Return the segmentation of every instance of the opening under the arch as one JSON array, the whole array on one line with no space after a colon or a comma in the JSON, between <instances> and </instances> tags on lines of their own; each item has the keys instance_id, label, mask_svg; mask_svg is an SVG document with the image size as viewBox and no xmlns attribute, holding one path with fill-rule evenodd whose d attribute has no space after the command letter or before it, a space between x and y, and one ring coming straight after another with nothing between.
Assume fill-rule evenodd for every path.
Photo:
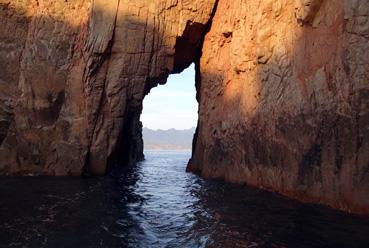
<instances>
[{"instance_id":1,"label":"opening under the arch","mask_svg":"<svg viewBox=\"0 0 369 248\"><path fill-rule=\"evenodd\" d=\"M152 89L146 97L143 104L143 112L141 116L141 120L144 127L143 131L144 147L145 151L152 150L186 150L190 151L192 148L192 142L196 127L198 118L198 103L196 100L195 75L195 67L193 63L192 65L181 73L170 75L167 81L166 85L161 85Z\"/></svg>"}]
</instances>

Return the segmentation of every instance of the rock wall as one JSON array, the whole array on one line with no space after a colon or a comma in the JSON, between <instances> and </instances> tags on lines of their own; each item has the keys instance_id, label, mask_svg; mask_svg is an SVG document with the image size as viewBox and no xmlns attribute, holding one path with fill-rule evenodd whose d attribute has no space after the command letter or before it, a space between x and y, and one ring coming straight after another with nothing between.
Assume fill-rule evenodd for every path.
<instances>
[{"instance_id":1,"label":"rock wall","mask_svg":"<svg viewBox=\"0 0 369 248\"><path fill-rule=\"evenodd\" d=\"M163 0L157 1L135 0L76 0L72 1L56 0L0 0L0 175L80 175L84 174L101 175L105 174L109 166L116 163L131 163L143 158L141 133L142 125L139 120L144 96L153 87L160 83L165 83L168 73L179 72L188 66L196 55L206 27L214 7L215 0Z\"/></svg>"},{"instance_id":2,"label":"rock wall","mask_svg":"<svg viewBox=\"0 0 369 248\"><path fill-rule=\"evenodd\" d=\"M369 3L365 0L307 0L289 1L255 0L251 1L237 0L220 0L210 31L206 36L199 68L200 117L194 154L188 169L197 172L206 177L220 178L237 183L243 183L278 192L304 201L328 204L334 207L358 213L369 213Z\"/></svg>"},{"instance_id":3,"label":"rock wall","mask_svg":"<svg viewBox=\"0 0 369 248\"><path fill-rule=\"evenodd\" d=\"M1 126L0 153L0 174L7 175L25 174L72 175L81 174L86 153L84 149L86 142L86 127L83 84L81 79L83 74L83 45L87 39L87 25L89 6L86 1L79 0L66 2L62 1L0 0L0 120Z\"/></svg>"},{"instance_id":4,"label":"rock wall","mask_svg":"<svg viewBox=\"0 0 369 248\"><path fill-rule=\"evenodd\" d=\"M187 168L206 177L214 177L276 191L301 200L328 204L334 207L359 213L369 213L369 4L366 0L157 0L73 0L0 0L0 175L104 175L112 164L127 165L143 158L140 116L144 97L155 85L165 83L169 74L179 72L196 61L198 98L200 104L198 129L195 136L193 156Z\"/></svg>"}]
</instances>

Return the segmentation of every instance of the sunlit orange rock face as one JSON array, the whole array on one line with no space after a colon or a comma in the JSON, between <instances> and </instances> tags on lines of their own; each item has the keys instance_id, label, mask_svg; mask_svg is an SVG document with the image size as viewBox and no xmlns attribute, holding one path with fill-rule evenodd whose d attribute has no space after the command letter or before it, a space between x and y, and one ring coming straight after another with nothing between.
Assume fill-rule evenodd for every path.
<instances>
[{"instance_id":1,"label":"sunlit orange rock face","mask_svg":"<svg viewBox=\"0 0 369 248\"><path fill-rule=\"evenodd\" d=\"M301 0L293 1L273 0L220 0L210 30L206 36L199 66L201 77L199 81L200 105L200 117L194 154L188 168L206 177L221 178L231 182L242 183L278 192L304 201L324 203L341 209L358 213L369 213L369 3L365 0L352 1L348 0L337 1Z\"/></svg>"},{"instance_id":2,"label":"sunlit orange rock face","mask_svg":"<svg viewBox=\"0 0 369 248\"><path fill-rule=\"evenodd\" d=\"M0 175L104 175L110 165L132 163L143 158L140 116L144 96L159 83L165 83L168 74L180 72L192 62L196 61L198 98L200 104L198 129L195 139L194 154L187 168L206 177L219 178L275 191L300 200L321 203L356 213L369 213L369 4L367 0L190 0L110 0L42 0L0 0Z\"/></svg>"},{"instance_id":3,"label":"sunlit orange rock face","mask_svg":"<svg viewBox=\"0 0 369 248\"><path fill-rule=\"evenodd\" d=\"M142 158L141 124L139 120L144 95L158 83L164 83L169 73L181 71L191 63L197 53L206 25L209 20L214 7L215 0L160 0L156 1L136 0L75 0L71 1L57 0L11 0L0 0L0 175L79 175L85 174L100 175L106 174L108 165L118 162L130 163Z\"/></svg>"}]
</instances>

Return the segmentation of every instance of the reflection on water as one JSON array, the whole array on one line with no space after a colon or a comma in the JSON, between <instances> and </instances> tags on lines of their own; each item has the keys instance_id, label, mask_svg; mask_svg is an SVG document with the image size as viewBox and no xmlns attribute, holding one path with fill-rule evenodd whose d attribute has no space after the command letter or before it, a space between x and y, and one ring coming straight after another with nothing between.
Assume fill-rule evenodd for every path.
<instances>
[{"instance_id":1,"label":"reflection on water","mask_svg":"<svg viewBox=\"0 0 369 248\"><path fill-rule=\"evenodd\" d=\"M190 154L185 152L146 152L146 161L133 168L127 168L122 171L115 171L110 177L89 179L57 178L1 178L0 183L0 247L251 247L369 247L369 219L350 216L327 208L301 204L269 193L215 181L204 180L195 175L185 173L185 167Z\"/></svg>"}]
</instances>

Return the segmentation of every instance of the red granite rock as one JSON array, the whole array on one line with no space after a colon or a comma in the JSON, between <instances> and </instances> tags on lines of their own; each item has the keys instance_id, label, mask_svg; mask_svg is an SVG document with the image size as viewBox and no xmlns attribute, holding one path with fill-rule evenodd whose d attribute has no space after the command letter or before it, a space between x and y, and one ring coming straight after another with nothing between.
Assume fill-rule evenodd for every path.
<instances>
[{"instance_id":1,"label":"red granite rock","mask_svg":"<svg viewBox=\"0 0 369 248\"><path fill-rule=\"evenodd\" d=\"M347 211L369 213L369 7L368 1L296 1L296 6L289 1L257 1L225 0L220 1L210 30L205 39L199 67L201 78L199 82L200 104L200 115L196 146L189 170L198 172L205 177L221 178L231 182L243 183L281 193L304 201L324 203Z\"/></svg>"},{"instance_id":2,"label":"red granite rock","mask_svg":"<svg viewBox=\"0 0 369 248\"><path fill-rule=\"evenodd\" d=\"M200 103L199 124L195 140L194 152L188 168L206 177L218 178L274 191L305 201L321 203L355 213L369 213L369 3L365 0L345 0L332 2L327 0L298 0L294 1L270 0L191 0L165 0L155 1L135 0L76 0L72 1L50 0L0 0L0 175L104 175L110 166L130 164L143 158L140 116L144 96L159 83L164 84L169 73L177 73L196 61L198 97Z\"/></svg>"}]
</instances>

